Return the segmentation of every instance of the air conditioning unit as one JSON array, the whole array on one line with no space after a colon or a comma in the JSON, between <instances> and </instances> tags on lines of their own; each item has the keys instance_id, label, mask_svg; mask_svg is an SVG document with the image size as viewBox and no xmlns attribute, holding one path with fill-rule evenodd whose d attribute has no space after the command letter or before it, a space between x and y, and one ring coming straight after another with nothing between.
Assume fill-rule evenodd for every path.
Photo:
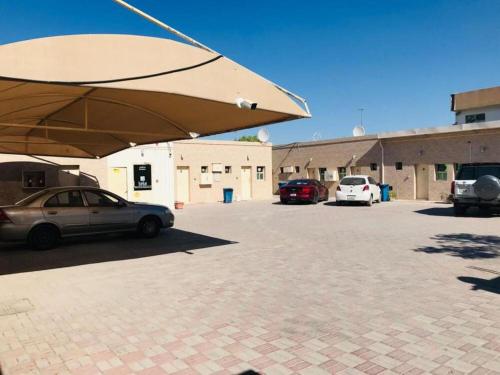
<instances>
[{"instance_id":1,"label":"air conditioning unit","mask_svg":"<svg viewBox=\"0 0 500 375\"><path fill-rule=\"evenodd\" d=\"M334 182L339 180L337 170L329 170L325 172L324 176L324 180L327 182Z\"/></svg>"},{"instance_id":2,"label":"air conditioning unit","mask_svg":"<svg viewBox=\"0 0 500 375\"><path fill-rule=\"evenodd\" d=\"M294 173L294 167L292 166L288 166L284 167L283 171L285 172L283 173Z\"/></svg>"},{"instance_id":3,"label":"air conditioning unit","mask_svg":"<svg viewBox=\"0 0 500 375\"><path fill-rule=\"evenodd\" d=\"M200 176L200 185L212 185L213 180L212 175L211 173L201 173Z\"/></svg>"},{"instance_id":4,"label":"air conditioning unit","mask_svg":"<svg viewBox=\"0 0 500 375\"><path fill-rule=\"evenodd\" d=\"M213 163L212 166L212 172L215 173L222 173L223 171L223 165L220 163Z\"/></svg>"}]
</instances>

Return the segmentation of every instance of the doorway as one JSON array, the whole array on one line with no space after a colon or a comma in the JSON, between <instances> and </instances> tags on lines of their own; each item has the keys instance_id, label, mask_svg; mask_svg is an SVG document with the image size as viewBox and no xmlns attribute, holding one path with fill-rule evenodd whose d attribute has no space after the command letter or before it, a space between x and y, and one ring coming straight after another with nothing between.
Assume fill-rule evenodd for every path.
<instances>
[{"instance_id":1,"label":"doorway","mask_svg":"<svg viewBox=\"0 0 500 375\"><path fill-rule=\"evenodd\" d=\"M109 181L109 190L114 193L127 200L128 198L128 188L127 167L113 167L110 174Z\"/></svg>"},{"instance_id":2,"label":"doorway","mask_svg":"<svg viewBox=\"0 0 500 375\"><path fill-rule=\"evenodd\" d=\"M429 196L429 167L423 164L419 164L415 166L416 188L416 199L428 200Z\"/></svg>"},{"instance_id":3,"label":"doorway","mask_svg":"<svg viewBox=\"0 0 500 375\"><path fill-rule=\"evenodd\" d=\"M247 166L243 166L245 167L241 167L241 200L250 200L251 198L251 167Z\"/></svg>"},{"instance_id":4,"label":"doorway","mask_svg":"<svg viewBox=\"0 0 500 375\"><path fill-rule=\"evenodd\" d=\"M176 201L186 203L190 202L189 176L189 167L177 167L176 174Z\"/></svg>"},{"instance_id":5,"label":"doorway","mask_svg":"<svg viewBox=\"0 0 500 375\"><path fill-rule=\"evenodd\" d=\"M307 168L307 178L312 179L316 179L315 168Z\"/></svg>"}]
</instances>

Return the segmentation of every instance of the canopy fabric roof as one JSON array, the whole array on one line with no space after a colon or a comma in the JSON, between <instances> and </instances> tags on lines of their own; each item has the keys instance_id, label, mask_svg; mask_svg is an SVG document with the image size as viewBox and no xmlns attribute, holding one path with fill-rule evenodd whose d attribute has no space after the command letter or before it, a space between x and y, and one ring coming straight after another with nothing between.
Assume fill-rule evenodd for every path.
<instances>
[{"instance_id":1,"label":"canopy fabric roof","mask_svg":"<svg viewBox=\"0 0 500 375\"><path fill-rule=\"evenodd\" d=\"M208 135L306 117L310 114L272 83L223 56L198 48L166 39L138 36L101 34L64 36L38 39L0 46L0 153L8 153L95 158L105 156L135 144L143 144L191 138L190 133ZM238 97L257 103L257 110L242 110L235 104Z\"/></svg>"}]
</instances>

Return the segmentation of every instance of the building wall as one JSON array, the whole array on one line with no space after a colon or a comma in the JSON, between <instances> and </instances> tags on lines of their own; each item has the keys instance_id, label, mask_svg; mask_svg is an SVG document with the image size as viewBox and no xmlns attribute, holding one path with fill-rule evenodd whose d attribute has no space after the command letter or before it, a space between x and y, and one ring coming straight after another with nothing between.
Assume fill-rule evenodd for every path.
<instances>
[{"instance_id":1,"label":"building wall","mask_svg":"<svg viewBox=\"0 0 500 375\"><path fill-rule=\"evenodd\" d=\"M127 149L114 154L107 157L107 169L109 186L112 186L115 194L124 195L124 199L137 202L144 202L163 205L170 207L174 206L174 168L172 144L164 143L150 145L140 146ZM136 190L134 186L134 165L145 165L151 165L151 171L152 181L151 190ZM111 183L111 179L116 178L115 173L126 173L126 187L116 189L116 183ZM115 171L117 168L122 170Z\"/></svg>"},{"instance_id":2,"label":"building wall","mask_svg":"<svg viewBox=\"0 0 500 375\"><path fill-rule=\"evenodd\" d=\"M43 188L27 188L23 186L23 175L32 172L43 172L45 177L45 187L72 186L91 186L107 188L106 164L105 160L52 157L46 157L40 158L21 155L4 154L0 154L0 205L7 205L12 204L42 189Z\"/></svg>"},{"instance_id":3,"label":"building wall","mask_svg":"<svg viewBox=\"0 0 500 375\"><path fill-rule=\"evenodd\" d=\"M278 181L306 177L302 167L307 164L315 168L321 167L334 168L347 165L354 165L354 169L350 172L370 175L378 181L382 180L380 164L382 155L379 143L384 147L384 182L392 186L393 194L399 199L416 199L417 187L417 166L421 165L429 172L423 180L428 190L428 199L436 201L444 200L449 196L451 182L454 178L454 172L455 164L471 162L500 162L500 128L488 129L439 134L430 134L418 136L402 136L369 140L352 138L345 140L325 142L309 143L304 146L276 147L273 152L274 188L276 192ZM436 179L435 164L447 164L447 180L443 181ZM291 166L301 166L301 172L288 175L279 174L280 167ZM370 163L377 163L378 171L370 171ZM404 165L400 171L396 169L396 162L400 162ZM335 188L337 183L329 183L330 188ZM357 155L351 163L352 155Z\"/></svg>"},{"instance_id":4,"label":"building wall","mask_svg":"<svg viewBox=\"0 0 500 375\"><path fill-rule=\"evenodd\" d=\"M234 188L234 200L239 200L241 196L241 166L251 166L251 199L268 199L272 197L272 145L264 145L257 142L211 141L194 140L174 142L173 148L175 167L189 167L189 189L190 203L211 202L221 201L223 197L223 188ZM201 170L202 166L208 167L208 172L212 178L212 184L201 184ZM265 170L264 180L257 180L257 166L263 166ZM222 164L222 173L213 173L214 164ZM225 166L231 166L231 173L225 173Z\"/></svg>"},{"instance_id":5,"label":"building wall","mask_svg":"<svg viewBox=\"0 0 500 375\"><path fill-rule=\"evenodd\" d=\"M301 178L314 178L319 179L319 168L325 168L329 171L336 171L340 167L345 167L348 174L355 174L359 173L371 175L378 180L380 179L380 169L381 157L380 150L377 139L366 137L367 138L355 139L339 140L332 142L322 142L294 145L282 148L276 147L273 151L273 191L277 192L279 182ZM280 167L294 167L294 173L280 173ZM338 182L325 182L329 189L336 188ZM377 163L378 167L376 171L370 171L370 163ZM314 170L314 176L308 174L308 171ZM299 167L298 172L295 172L295 167Z\"/></svg>"}]
</instances>

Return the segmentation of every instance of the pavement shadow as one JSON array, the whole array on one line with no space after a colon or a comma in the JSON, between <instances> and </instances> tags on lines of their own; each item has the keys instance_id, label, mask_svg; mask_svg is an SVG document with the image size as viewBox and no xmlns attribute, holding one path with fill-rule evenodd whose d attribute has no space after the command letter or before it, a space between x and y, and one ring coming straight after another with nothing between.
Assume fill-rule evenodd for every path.
<instances>
[{"instance_id":1,"label":"pavement shadow","mask_svg":"<svg viewBox=\"0 0 500 375\"><path fill-rule=\"evenodd\" d=\"M429 246L416 249L413 251L431 254L446 254L467 259L474 259L481 258L485 259L492 258L496 258L500 256L500 237L496 236L482 235L478 235L466 233L460 233L456 234L441 234L430 238L436 241L436 246Z\"/></svg>"},{"instance_id":2,"label":"pavement shadow","mask_svg":"<svg viewBox=\"0 0 500 375\"><path fill-rule=\"evenodd\" d=\"M500 294L500 276L490 280L472 277L461 276L456 279L466 283L472 284L471 290L482 290L494 293Z\"/></svg>"},{"instance_id":3,"label":"pavement shadow","mask_svg":"<svg viewBox=\"0 0 500 375\"><path fill-rule=\"evenodd\" d=\"M415 213L432 216L446 216L453 217L455 216L453 206L449 207L435 207L418 210L414 211ZM465 216L480 217L494 217L500 214L497 210L482 211L475 207L470 207L467 211Z\"/></svg>"},{"instance_id":4,"label":"pavement shadow","mask_svg":"<svg viewBox=\"0 0 500 375\"><path fill-rule=\"evenodd\" d=\"M190 254L190 250L198 250L237 243L232 241L203 235L172 228L162 232L156 239L143 239L131 234L121 234L86 237L64 240L57 248L46 251L37 251L31 250L24 244L0 244L0 275L3 275L75 266L89 264L140 258L162 255L179 252Z\"/></svg>"}]
</instances>

